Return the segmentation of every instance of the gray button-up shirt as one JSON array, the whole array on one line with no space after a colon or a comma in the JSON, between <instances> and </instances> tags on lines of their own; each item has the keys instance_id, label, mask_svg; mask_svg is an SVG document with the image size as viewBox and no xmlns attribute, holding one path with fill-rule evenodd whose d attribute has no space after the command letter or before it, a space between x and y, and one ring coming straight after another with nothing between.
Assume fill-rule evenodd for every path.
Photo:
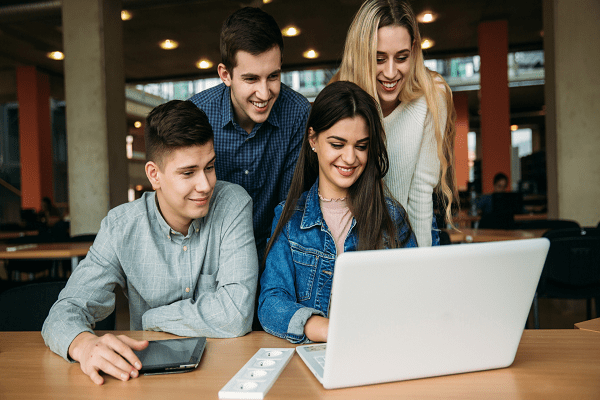
<instances>
[{"instance_id":1,"label":"gray button-up shirt","mask_svg":"<svg viewBox=\"0 0 600 400\"><path fill-rule=\"evenodd\" d=\"M207 215L192 222L186 235L172 231L156 207L155 192L146 193L136 201L116 207L103 219L100 230L86 258L76 267L45 322L42 331L43 338L50 349L68 360L68 348L75 337L85 331L91 332L94 324L110 315L115 306L115 286L121 286L129 301L131 330L163 331L183 336L234 337L243 335L251 330L258 271L258 264L252 224L252 200L241 186L217 180Z\"/></svg>"}]
</instances>

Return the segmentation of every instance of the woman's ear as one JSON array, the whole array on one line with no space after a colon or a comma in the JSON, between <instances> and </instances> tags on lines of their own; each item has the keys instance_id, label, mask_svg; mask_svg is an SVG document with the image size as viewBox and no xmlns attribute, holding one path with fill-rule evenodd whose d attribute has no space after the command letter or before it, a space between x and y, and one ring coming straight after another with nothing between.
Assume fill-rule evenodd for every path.
<instances>
[{"instance_id":1,"label":"woman's ear","mask_svg":"<svg viewBox=\"0 0 600 400\"><path fill-rule=\"evenodd\" d=\"M316 143L316 133L312 127L309 127L308 130L308 139L312 150L314 151Z\"/></svg>"}]
</instances>

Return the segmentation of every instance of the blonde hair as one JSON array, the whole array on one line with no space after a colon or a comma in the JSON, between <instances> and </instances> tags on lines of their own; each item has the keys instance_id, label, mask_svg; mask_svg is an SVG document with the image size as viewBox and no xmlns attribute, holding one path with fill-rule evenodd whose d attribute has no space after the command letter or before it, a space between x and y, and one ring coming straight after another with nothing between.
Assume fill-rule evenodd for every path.
<instances>
[{"instance_id":1,"label":"blonde hair","mask_svg":"<svg viewBox=\"0 0 600 400\"><path fill-rule=\"evenodd\" d=\"M356 83L379 102L376 86L377 62L377 30L386 26L400 26L406 28L410 35L412 43L409 74L399 95L399 101L408 103L424 95L430 116L433 120L437 147L437 152L440 163L440 180L435 189L443 205L446 221L452 225L452 204L457 198L456 182L454 176L454 155L453 150L456 116L450 87L439 74L425 67L421 44L421 38L416 18L409 4L398 0L366 0L358 11L348 31L341 66L331 81L346 80ZM440 101L445 102L446 116L444 133L440 123L441 112Z\"/></svg>"}]
</instances>

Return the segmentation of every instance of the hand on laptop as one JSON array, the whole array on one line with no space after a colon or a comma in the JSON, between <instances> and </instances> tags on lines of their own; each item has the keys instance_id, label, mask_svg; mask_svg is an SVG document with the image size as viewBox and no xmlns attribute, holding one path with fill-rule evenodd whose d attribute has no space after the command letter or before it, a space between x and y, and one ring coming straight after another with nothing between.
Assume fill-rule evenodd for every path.
<instances>
[{"instance_id":1,"label":"hand on laptop","mask_svg":"<svg viewBox=\"0 0 600 400\"><path fill-rule=\"evenodd\" d=\"M148 346L148 341L141 341L135 340L123 335L115 336L111 334L107 334L100 337L88 332L83 332L74 339L69 348L69 354L72 359L79 362L82 370L96 384L101 385L104 381L98 371L102 371L120 380L127 381L130 377L135 379L139 375L138 371L142 366L140 361L132 349L137 350L142 350Z\"/></svg>"},{"instance_id":2,"label":"hand on laptop","mask_svg":"<svg viewBox=\"0 0 600 400\"><path fill-rule=\"evenodd\" d=\"M307 321L304 328L305 333L308 339L314 342L327 342L328 329L329 319L318 315L312 315Z\"/></svg>"}]
</instances>

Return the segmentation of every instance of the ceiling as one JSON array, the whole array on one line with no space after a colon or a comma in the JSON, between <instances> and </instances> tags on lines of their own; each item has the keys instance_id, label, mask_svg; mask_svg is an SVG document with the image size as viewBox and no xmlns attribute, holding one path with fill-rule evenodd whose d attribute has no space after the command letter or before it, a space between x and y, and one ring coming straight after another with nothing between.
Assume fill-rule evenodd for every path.
<instances>
[{"instance_id":1,"label":"ceiling","mask_svg":"<svg viewBox=\"0 0 600 400\"><path fill-rule=\"evenodd\" d=\"M284 39L284 70L325 66L336 66L340 59L347 29L362 0L273 0L268 5L259 0L123 0L123 8L130 10L134 18L123 23L125 74L127 83L141 83L165 80L192 79L216 75L216 66L220 60L219 49L219 34L222 22L230 13L246 5L259 6L274 17L281 28L293 23L301 29L301 35ZM503 19L508 21L510 51L542 48L542 0L413 0L412 4L416 14L429 8L440 15L434 23L421 25L422 36L433 39L437 45L426 52L426 57L433 58L477 54L477 27L481 21ZM63 62L48 59L45 55L48 51L63 50L60 8L60 1L9 0L0 2L0 73L14 70L17 65L34 65L52 76L63 76ZM516 88L511 88L511 104L520 104L523 110L540 109L543 104L543 86L536 90L528 89L528 97L537 104L524 104L520 94L512 100ZM168 38L178 41L181 45L175 50L161 50L157 42ZM211 70L203 71L196 68L195 63L201 58L209 58L215 65ZM315 60L306 60L301 53L310 48L320 51L320 57Z\"/></svg>"}]
</instances>

